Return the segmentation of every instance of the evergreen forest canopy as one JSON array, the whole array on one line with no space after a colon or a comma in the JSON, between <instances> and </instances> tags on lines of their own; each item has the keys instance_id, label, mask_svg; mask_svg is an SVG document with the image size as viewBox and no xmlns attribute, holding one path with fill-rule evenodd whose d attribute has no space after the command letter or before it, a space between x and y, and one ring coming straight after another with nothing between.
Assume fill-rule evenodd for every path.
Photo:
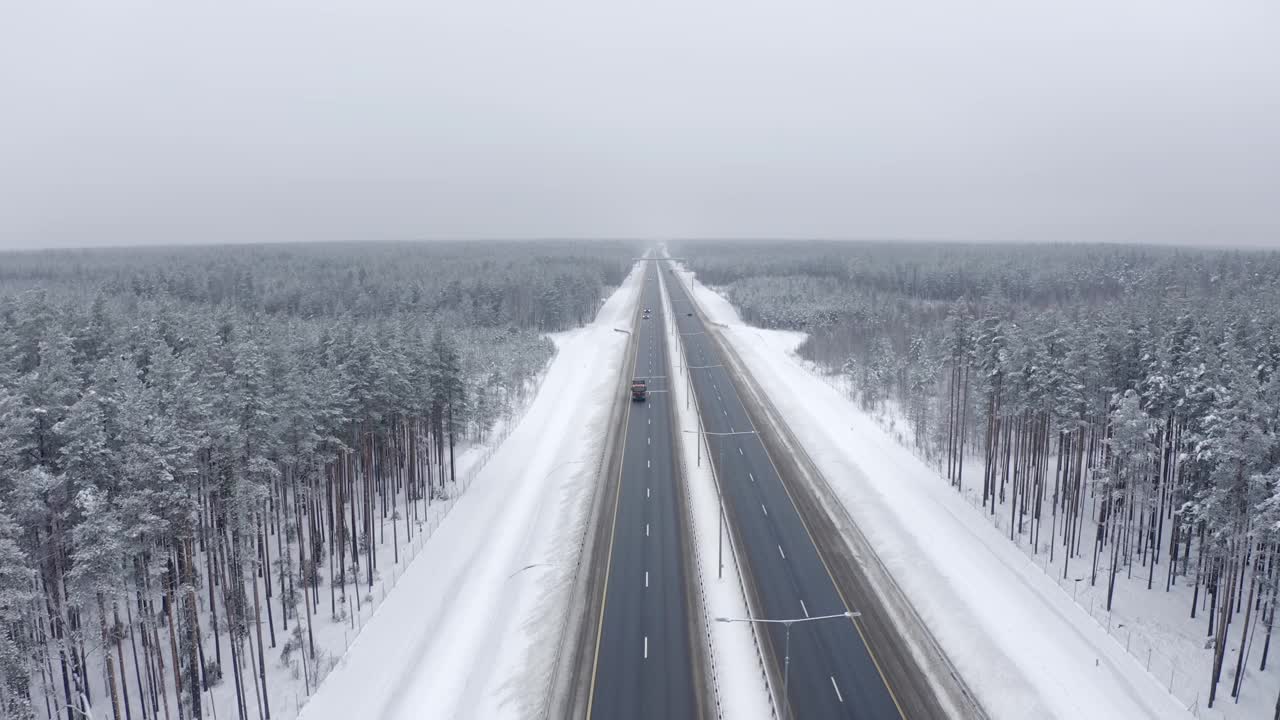
<instances>
[{"instance_id":1,"label":"evergreen forest canopy","mask_svg":"<svg viewBox=\"0 0 1280 720\"><path fill-rule=\"evenodd\" d=\"M497 422L510 418L555 350L546 334L590 322L607 293L623 281L637 249L632 244L604 242L455 243L294 245L28 252L0 254L0 717L17 718L64 714L71 720L105 699L118 719L141 705L142 717L168 717L171 691L178 717L202 717L200 695L229 677L235 682L238 716L246 718L246 693L268 696L263 624L286 635L282 661L303 654L302 671L313 684L317 649L310 635L325 576L333 619L344 617L349 585L358 604L361 583L373 588L378 544L411 541L420 508L452 492L455 445L484 439Z\"/></svg>"},{"instance_id":2,"label":"evergreen forest canopy","mask_svg":"<svg viewBox=\"0 0 1280 720\"><path fill-rule=\"evenodd\" d=\"M1002 505L1011 540L1029 543L1034 553L1058 554L1063 579L1074 557L1085 557L1091 584L1105 574L1106 608L1111 610L1117 573L1139 574L1149 590L1159 580L1166 591L1181 581L1192 583L1190 618L1209 597L1207 633L1213 640L1212 692L1217 690L1233 620L1241 614L1238 663L1259 616L1266 631L1260 666L1265 670L1280 577L1280 294L1280 253L1099 245L1038 246L811 242L703 242L673 244L702 282L720 288L752 325L807 332L799 354L842 378L866 409L881 413L888 406L906 420L916 451L938 464L958 490L981 484L981 501L993 516ZM1242 679L1237 666L1231 694L1238 695Z\"/></svg>"}]
</instances>

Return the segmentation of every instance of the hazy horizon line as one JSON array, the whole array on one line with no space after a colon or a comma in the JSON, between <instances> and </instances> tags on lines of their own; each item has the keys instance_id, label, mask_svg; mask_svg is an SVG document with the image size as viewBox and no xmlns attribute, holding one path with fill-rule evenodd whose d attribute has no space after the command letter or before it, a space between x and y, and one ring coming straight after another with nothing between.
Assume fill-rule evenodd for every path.
<instances>
[{"instance_id":1,"label":"hazy horizon line","mask_svg":"<svg viewBox=\"0 0 1280 720\"><path fill-rule=\"evenodd\" d=\"M953 238L853 237L819 236L736 236L698 235L669 237L546 235L539 236L442 237L355 239L315 239L257 240L183 243L179 242L143 242L100 245L0 246L0 254L49 253L81 251L106 251L136 249L173 250L202 248L329 245L375 245L457 243L621 242L647 243L714 242L739 242L753 244L776 243L826 243L1029 247L1095 246L1200 250L1217 252L1240 251L1280 253L1280 247L1262 243L1166 242L1106 240L979 240Z\"/></svg>"}]
</instances>

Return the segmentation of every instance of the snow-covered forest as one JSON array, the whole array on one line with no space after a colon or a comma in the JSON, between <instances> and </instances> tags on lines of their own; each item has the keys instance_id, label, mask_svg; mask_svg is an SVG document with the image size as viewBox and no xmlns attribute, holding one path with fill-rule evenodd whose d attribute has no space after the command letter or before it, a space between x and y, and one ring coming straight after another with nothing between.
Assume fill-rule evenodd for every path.
<instances>
[{"instance_id":1,"label":"snow-covered forest","mask_svg":"<svg viewBox=\"0 0 1280 720\"><path fill-rule=\"evenodd\" d=\"M671 247L706 284L718 287L753 325L808 333L798 352L838 381L869 412L878 415L959 490L1073 594L1079 589L1111 630L1112 611L1126 611L1136 630L1120 640L1184 701L1209 709L1241 695L1251 672L1267 675L1280 573L1280 257L1275 253L1092 245L1038 246L806 242L774 243L685 242ZM1167 599L1178 604L1172 620L1154 611ZM1277 703L1274 694L1260 702L1255 693L1254 709Z\"/></svg>"},{"instance_id":2,"label":"snow-covered forest","mask_svg":"<svg viewBox=\"0 0 1280 720\"><path fill-rule=\"evenodd\" d=\"M315 639L325 626L344 625L414 541L430 508L454 491L457 452L512 418L555 350L545 335L591 320L608 290L622 282L636 249L624 243L532 242L257 246L37 252L0 254L0 716L7 718L207 718L206 695L222 692L221 717L271 717L271 682L296 682L309 693L334 659Z\"/></svg>"}]
</instances>

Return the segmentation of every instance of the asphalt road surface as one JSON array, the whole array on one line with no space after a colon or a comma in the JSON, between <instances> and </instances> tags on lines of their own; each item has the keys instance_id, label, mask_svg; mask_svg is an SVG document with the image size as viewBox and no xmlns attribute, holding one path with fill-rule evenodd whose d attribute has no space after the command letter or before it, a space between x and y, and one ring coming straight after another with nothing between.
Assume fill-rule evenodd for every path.
<instances>
[{"instance_id":1,"label":"asphalt road surface","mask_svg":"<svg viewBox=\"0 0 1280 720\"><path fill-rule=\"evenodd\" d=\"M645 718L680 720L699 716L684 554L684 534L675 461L665 355L666 349L656 263L647 269L639 306L652 308L651 318L638 321L634 376L648 380L648 400L631 402L625 433L625 445L616 506L603 509L613 518L604 601L597 628L588 717L603 720L623 720Z\"/></svg>"},{"instance_id":2,"label":"asphalt road surface","mask_svg":"<svg viewBox=\"0 0 1280 720\"><path fill-rule=\"evenodd\" d=\"M761 615L774 620L804 619L856 610L847 607L799 515L750 420L736 390L682 284L669 274L666 284L685 347L688 370L706 432L727 434L709 437L710 451L722 483L726 512L740 540L739 551L749 571ZM900 718L903 713L857 622L842 616L832 619L796 623L790 626L789 670L779 669L778 677L788 677L789 718ZM785 626L766 625L774 655L781 664L788 653ZM680 402L688 388L676 387Z\"/></svg>"}]
</instances>

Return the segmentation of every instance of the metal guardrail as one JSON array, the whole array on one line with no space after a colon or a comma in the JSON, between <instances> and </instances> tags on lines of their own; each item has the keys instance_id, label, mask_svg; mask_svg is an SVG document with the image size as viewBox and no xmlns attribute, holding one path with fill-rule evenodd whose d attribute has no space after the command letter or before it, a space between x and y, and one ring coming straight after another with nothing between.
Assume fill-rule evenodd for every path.
<instances>
[{"instance_id":1,"label":"metal guardrail","mask_svg":"<svg viewBox=\"0 0 1280 720\"><path fill-rule=\"evenodd\" d=\"M878 554L874 550L844 504L838 501L829 507L845 520L845 528L855 536L856 543L867 551L857 554L870 558L880 582L872 584L886 609L896 608L907 615L915 627L924 634L922 638L935 659L941 662L958 689L959 697L971 717L986 720L988 715L951 660L942 649L938 641L909 600ZM754 381L736 349L716 331L714 336L723 356L733 367L733 371L745 380L745 390L751 395L767 418L772 418L780 440L793 453L808 476L832 498L838 497L808 451L795 435L771 399ZM896 605L887 601L891 595L902 599ZM690 303L696 308L691 288L686 288L690 294ZM924 649L912 644L913 651ZM937 692L942 693L941 689L931 682ZM723 328L728 326L718 323L711 323Z\"/></svg>"},{"instance_id":2,"label":"metal guardrail","mask_svg":"<svg viewBox=\"0 0 1280 720\"><path fill-rule=\"evenodd\" d=\"M723 720L724 715L719 686L716 680L718 675L710 622L707 621L710 616L704 579L701 570L702 566L698 527L696 522L690 522L691 538L698 585L699 597L701 601L705 639L711 674L711 685L716 718ZM682 476L686 478L684 489L687 507L693 508L692 494L688 481L689 475L686 462L683 435L678 435L677 439L680 445L679 460ZM665 283L659 275L664 310L670 311L670 304L666 292ZM676 333L668 332L668 340L675 342L675 350L683 355L683 347ZM674 359L670 350L667 354L668 372L674 371ZM672 404L672 409L678 408L678 404Z\"/></svg>"},{"instance_id":3,"label":"metal guardrail","mask_svg":"<svg viewBox=\"0 0 1280 720\"><path fill-rule=\"evenodd\" d=\"M761 643L757 628L753 624L749 626L756 653L757 664L767 691L770 704L770 717L778 719L777 691L765 665ZM745 603L753 614L757 614L745 585L741 561L734 532L728 531L730 552L736 569L739 588ZM698 440L706 450L710 472L719 492L722 492L719 475L712 460L711 449L704 430L701 413L695 410L699 425ZM687 366L689 361L680 334L672 333ZM708 654L712 659L714 672L714 656L710 626L708 622L706 632L709 648ZM699 588L706 615L706 593L701 571L699 571ZM665 305L670 308L670 299L665 290L665 279L660 277L663 289L663 297ZM716 701L719 718L723 716L717 686ZM705 321L692 300L692 295L688 288L684 289L690 293L690 302L698 313L699 319ZM692 390L695 400L695 408L699 407L696 388ZM699 544L694 542L695 555ZM682 465L684 461L682 449L681 458Z\"/></svg>"}]
</instances>

